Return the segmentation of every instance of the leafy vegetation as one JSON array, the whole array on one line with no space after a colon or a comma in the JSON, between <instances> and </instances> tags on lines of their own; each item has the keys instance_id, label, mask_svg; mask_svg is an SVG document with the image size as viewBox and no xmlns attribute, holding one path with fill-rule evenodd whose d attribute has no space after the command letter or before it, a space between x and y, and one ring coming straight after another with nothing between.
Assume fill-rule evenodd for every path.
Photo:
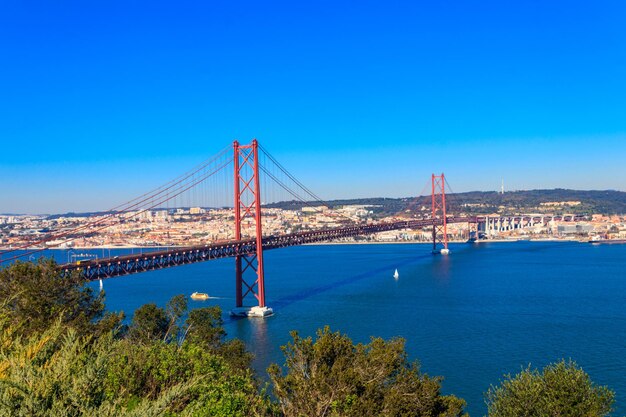
<instances>
[{"instance_id":1,"label":"leafy vegetation","mask_svg":"<svg viewBox=\"0 0 626 417\"><path fill-rule=\"evenodd\" d=\"M194 416L272 416L274 406L262 391L249 366L250 356L239 342L226 342L219 307L193 310L188 316L186 296L174 296L164 309L153 304L147 304L138 309L128 327L121 325L122 316L104 314L104 293L95 295L77 275L64 279L59 277L53 261L42 261L37 264L16 263L0 271L2 294L0 309L0 416L119 416L171 415Z\"/></svg>"},{"instance_id":2,"label":"leafy vegetation","mask_svg":"<svg viewBox=\"0 0 626 417\"><path fill-rule=\"evenodd\" d=\"M491 387L486 396L489 414L490 417L571 417L606 416L610 413L615 394L606 387L594 385L587 374L573 362L561 361L557 363L549 365L540 372L529 367L512 378L509 374L499 387Z\"/></svg>"},{"instance_id":3,"label":"leafy vegetation","mask_svg":"<svg viewBox=\"0 0 626 417\"><path fill-rule=\"evenodd\" d=\"M0 271L0 416L265 416L269 417L324 416L332 417L405 416L456 417L464 415L465 402L454 395L441 395L441 379L421 373L418 363L408 361L403 339L385 340L373 337L368 344L354 344L347 336L333 332L327 327L317 333L315 340L292 333L293 340L282 348L285 356L285 366L272 365L268 370L270 383L264 388L250 368L251 355L240 340L227 340L219 307L188 309L186 296L174 296L164 308L151 303L138 308L128 326L122 324L123 314L104 313L104 293L94 294L77 275L61 279L53 261L40 261L36 264L16 263ZM606 388L595 386L584 372L571 362L560 362L544 369L542 373L529 369L514 377L508 376L500 387L492 387L486 395L490 417L529 416L606 416L610 411L614 394Z\"/></svg>"},{"instance_id":4,"label":"leafy vegetation","mask_svg":"<svg viewBox=\"0 0 626 417\"><path fill-rule=\"evenodd\" d=\"M431 378L420 372L418 364L408 362L402 339L385 340L373 337L369 344L355 344L346 336L339 333L332 333L327 327L317 332L317 339L301 338L296 332L292 332L293 341L283 348L286 359L286 375L278 365L272 365L268 371L273 384L274 395L278 400L283 416L448 416L459 416L463 414L464 401L452 396L440 395L440 378Z\"/></svg>"},{"instance_id":5,"label":"leafy vegetation","mask_svg":"<svg viewBox=\"0 0 626 417\"><path fill-rule=\"evenodd\" d=\"M266 397L258 392L257 384L250 373L234 372L220 356L206 351L199 346L189 343L178 345L157 340L147 343L137 343L132 339L115 338L112 333L94 338L80 335L72 329L65 329L60 320L43 333L24 338L19 335L19 328L9 322L4 307L0 321L0 416L142 416L173 415L196 416L253 416L270 415L270 404Z\"/></svg>"},{"instance_id":6,"label":"leafy vegetation","mask_svg":"<svg viewBox=\"0 0 626 417\"><path fill-rule=\"evenodd\" d=\"M61 277L53 260L41 258L37 263L25 262L17 262L8 267L0 269L0 300L5 300L7 318L12 323L20 326L20 333L27 336L45 331L59 318L64 325L72 328L80 334L104 334L119 326L123 318L122 314L105 313L104 293L95 295L92 289L86 286L78 274L72 274L67 277Z\"/></svg>"}]
</instances>

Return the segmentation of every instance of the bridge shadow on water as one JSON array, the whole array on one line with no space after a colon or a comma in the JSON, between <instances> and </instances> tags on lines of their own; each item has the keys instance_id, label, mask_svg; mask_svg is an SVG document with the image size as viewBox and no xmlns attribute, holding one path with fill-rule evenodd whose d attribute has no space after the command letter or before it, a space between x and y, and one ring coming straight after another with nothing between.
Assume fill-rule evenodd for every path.
<instances>
[{"instance_id":1,"label":"bridge shadow on water","mask_svg":"<svg viewBox=\"0 0 626 417\"><path fill-rule=\"evenodd\" d=\"M313 297L321 294L371 277L377 274L391 271L395 268L405 266L416 263L419 260L433 257L432 253L427 255L422 255L410 258L400 262L396 261L392 264L388 264L356 275L349 276L343 279L327 284L314 287L310 287L296 293L272 301L272 307L276 309L282 309L297 302Z\"/></svg>"},{"instance_id":2,"label":"bridge shadow on water","mask_svg":"<svg viewBox=\"0 0 626 417\"><path fill-rule=\"evenodd\" d=\"M396 261L392 264L388 264L359 274L353 275L331 283L307 288L287 296L269 301L269 305L276 311L281 310L288 306L338 288L364 280L377 274L390 271L396 268L413 264L421 260L434 257L431 253L426 255L414 256L400 262ZM236 316L229 316L224 319L224 324L228 324L236 322L240 320L249 320L248 318Z\"/></svg>"},{"instance_id":3,"label":"bridge shadow on water","mask_svg":"<svg viewBox=\"0 0 626 417\"><path fill-rule=\"evenodd\" d=\"M432 255L429 251L423 254L409 257L402 260L395 260L373 269L357 274L348 276L333 282L315 286L306 287L292 294L276 299L268 300L268 304L273 308L275 312L281 310L298 302L312 298L319 295L372 277L378 274L391 272L396 268L400 268L419 263L427 259L438 259L439 255ZM510 242L504 243L505 247L501 242L484 242L479 244L455 244L452 249L453 256L471 256L472 252L476 250L492 249L495 248L510 249L510 245L514 245L517 242ZM572 244L572 242L548 241L542 242L538 246L535 241L530 244L524 241L520 241L516 251L530 253L548 250L561 247ZM442 280L447 280L449 272L450 263L440 262L437 267L437 276ZM225 323L231 323L245 318L230 316L225 321Z\"/></svg>"}]
</instances>

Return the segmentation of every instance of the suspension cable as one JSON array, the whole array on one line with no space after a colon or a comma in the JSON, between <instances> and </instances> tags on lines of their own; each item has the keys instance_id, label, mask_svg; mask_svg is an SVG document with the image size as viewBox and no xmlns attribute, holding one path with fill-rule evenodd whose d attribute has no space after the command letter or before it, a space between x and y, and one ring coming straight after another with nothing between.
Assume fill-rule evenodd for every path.
<instances>
[{"instance_id":1,"label":"suspension cable","mask_svg":"<svg viewBox=\"0 0 626 417\"><path fill-rule=\"evenodd\" d=\"M120 212L121 215L127 214L127 216L120 219L120 222L141 214L175 198L184 192L194 187L208 178L221 171L225 167L229 165L232 161L232 159L230 159L214 170L207 174L203 174L204 176L189 185L186 184L173 191L173 194L168 193L164 198L156 202L152 201L150 206L139 211L131 213L125 212ZM47 248L41 248L29 251L16 255L12 257L0 260L0 263L8 262L14 260L36 253L46 250ZM109 227L113 225L110 224L106 224L89 231L89 233L94 233ZM59 243L57 246L63 244L76 240L80 236L76 236ZM74 232L70 231L63 234L65 236L72 234Z\"/></svg>"},{"instance_id":2,"label":"suspension cable","mask_svg":"<svg viewBox=\"0 0 626 417\"><path fill-rule=\"evenodd\" d=\"M39 240L0 252L0 255L2 255L20 250L26 249L31 246L40 244L59 239L77 232L100 224L120 214L126 213L132 210L140 209L146 201L154 200L158 196L167 192L168 196L171 189L186 182L189 178L193 178L194 175L220 158L231 148L227 146L214 156L197 165L192 169L161 186L156 188L151 191L106 211L108 214L71 230L57 234L53 234ZM112 224L106 226L112 226Z\"/></svg>"}]
</instances>

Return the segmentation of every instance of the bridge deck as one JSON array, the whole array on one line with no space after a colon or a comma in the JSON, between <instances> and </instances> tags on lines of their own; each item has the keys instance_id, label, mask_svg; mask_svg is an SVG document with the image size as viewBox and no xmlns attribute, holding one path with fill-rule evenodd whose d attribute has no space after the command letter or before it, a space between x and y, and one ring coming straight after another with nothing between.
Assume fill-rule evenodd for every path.
<instances>
[{"instance_id":1,"label":"bridge deck","mask_svg":"<svg viewBox=\"0 0 626 417\"><path fill-rule=\"evenodd\" d=\"M159 251L93 260L80 261L76 263L61 264L59 268L65 275L77 271L83 275L87 280L95 280L122 276L171 267L240 255L253 255L256 251L256 239L242 239L244 240L222 242L196 246L182 247ZM429 226L442 224L442 219L420 219L353 226L263 237L263 249L273 249L312 243L316 243L357 236L402 229L419 229ZM485 222L485 216L447 217L447 223L470 223ZM555 216L533 216L532 220L568 220L563 217ZM510 216L515 220L531 220L530 216ZM573 221L579 219L572 216L569 220Z\"/></svg>"},{"instance_id":2,"label":"bridge deck","mask_svg":"<svg viewBox=\"0 0 626 417\"><path fill-rule=\"evenodd\" d=\"M244 239L237 241L231 241L185 247L180 247L159 251L82 261L63 264L58 267L65 274L78 270L87 280L95 280L116 277L143 272L205 261L241 255L253 255L256 251L256 239ZM263 237L263 249L273 249L327 241L400 229L419 229L427 226L438 225L443 222L439 219L425 219L421 220L410 220L327 229ZM474 217L449 217L447 223L474 222L478 219Z\"/></svg>"}]
</instances>

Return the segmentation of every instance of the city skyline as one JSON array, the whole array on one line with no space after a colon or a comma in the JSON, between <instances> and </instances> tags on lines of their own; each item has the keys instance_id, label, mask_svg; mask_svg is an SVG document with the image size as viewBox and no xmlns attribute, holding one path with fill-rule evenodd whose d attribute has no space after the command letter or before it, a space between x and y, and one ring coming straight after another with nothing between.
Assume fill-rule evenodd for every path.
<instances>
[{"instance_id":1,"label":"city skyline","mask_svg":"<svg viewBox=\"0 0 626 417\"><path fill-rule=\"evenodd\" d=\"M499 190L504 177L506 190L563 188L626 190L626 128L623 116L626 112L626 33L626 5L608 0L590 6L582 2L529 3L521 6L496 3L435 5L362 3L358 9L347 3L317 3L313 5L236 3L193 3L157 5L139 2L53 6L3 5L0 32L6 63L0 69L0 88L5 98L0 104L0 133L3 137L0 155L0 212L27 213L55 213L105 210L165 182L239 139L244 143L255 137L304 183L324 199L372 197L403 197L417 195L432 172L445 172L455 191Z\"/></svg>"}]
</instances>

